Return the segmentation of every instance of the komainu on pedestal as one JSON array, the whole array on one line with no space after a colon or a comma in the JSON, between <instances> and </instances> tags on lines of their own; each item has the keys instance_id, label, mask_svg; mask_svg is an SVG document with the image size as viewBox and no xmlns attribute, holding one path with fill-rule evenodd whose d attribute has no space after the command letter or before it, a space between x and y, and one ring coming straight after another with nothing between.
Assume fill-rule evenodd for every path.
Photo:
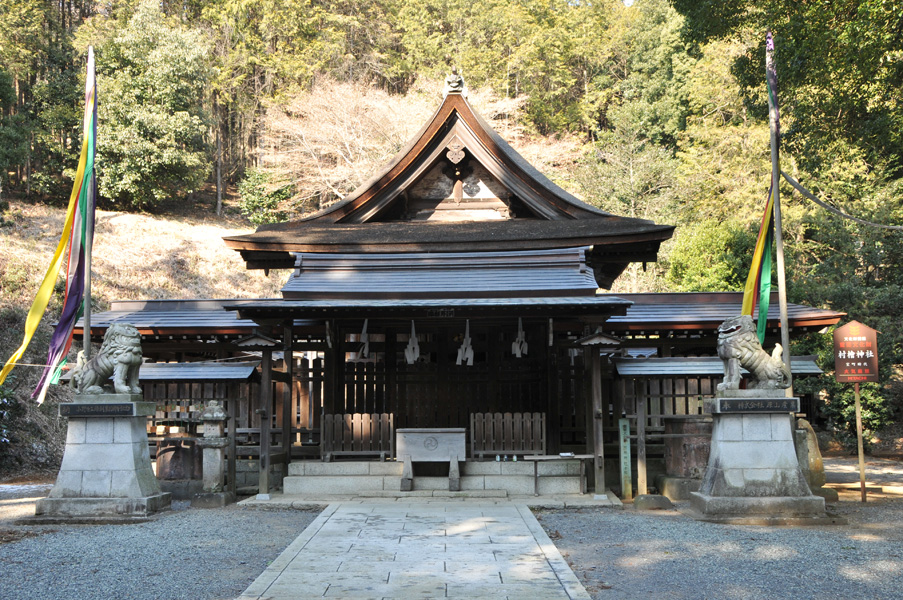
<instances>
[{"instance_id":1,"label":"komainu on pedestal","mask_svg":"<svg viewBox=\"0 0 903 600\"><path fill-rule=\"evenodd\" d=\"M791 373L782 360L783 347L778 343L770 356L765 352L760 343L751 316L743 315L727 319L718 329L717 351L724 364L724 381L717 386L718 391L739 390L741 377L741 367L750 372L751 376L747 383L747 389L785 389L791 386Z\"/></svg>"},{"instance_id":2,"label":"komainu on pedestal","mask_svg":"<svg viewBox=\"0 0 903 600\"><path fill-rule=\"evenodd\" d=\"M147 416L155 414L155 402L145 402L138 383L142 356L140 334L134 326L126 323L114 323L106 332L101 349L88 361L82 357L72 375L72 384L76 391L73 402L60 404L60 415L68 417L67 440L62 464L54 486L48 497L38 501L33 522L128 522L145 520L154 513L169 508L171 500L170 494L162 492L151 467L147 435Z\"/></svg>"},{"instance_id":3,"label":"komainu on pedestal","mask_svg":"<svg viewBox=\"0 0 903 600\"><path fill-rule=\"evenodd\" d=\"M788 398L785 390L791 386L791 373L782 360L782 348L778 344L771 356L762 349L751 317L745 315L726 320L719 328L718 355L724 362L724 381L717 386L716 398L706 402L706 411L713 415L713 427L709 459L699 491L690 494L691 507L701 519L721 522L767 524L787 524L799 522L830 522L825 513L824 499L813 495L801 470L794 443L794 415L799 409L799 398ZM741 388L742 368L749 372L745 390Z\"/></svg>"},{"instance_id":4,"label":"komainu on pedestal","mask_svg":"<svg viewBox=\"0 0 903 600\"><path fill-rule=\"evenodd\" d=\"M79 352L77 365L73 370L71 382L76 394L98 395L111 391L118 394L140 394L141 390L138 384L139 369L143 360L140 334L134 326L128 323L116 322L109 327L105 334L100 351L88 361L84 360L84 352ZM112 377L112 384L104 385Z\"/></svg>"}]
</instances>

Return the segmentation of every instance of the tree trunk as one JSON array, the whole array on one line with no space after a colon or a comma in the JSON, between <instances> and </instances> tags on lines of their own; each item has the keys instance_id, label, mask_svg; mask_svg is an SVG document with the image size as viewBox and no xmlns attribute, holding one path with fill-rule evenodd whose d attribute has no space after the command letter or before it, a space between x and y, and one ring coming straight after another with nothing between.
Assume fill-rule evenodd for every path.
<instances>
[{"instance_id":1,"label":"tree trunk","mask_svg":"<svg viewBox=\"0 0 903 600\"><path fill-rule=\"evenodd\" d=\"M216 98L214 98L214 119L216 146L215 175L216 179L216 215L222 216L222 199L223 195L222 191L222 160L223 156L222 143L222 137L220 117L220 113Z\"/></svg>"},{"instance_id":2,"label":"tree trunk","mask_svg":"<svg viewBox=\"0 0 903 600\"><path fill-rule=\"evenodd\" d=\"M25 166L26 193L26 197L30 196L31 192L31 152L33 144L33 133L29 137L29 141L28 148L26 153Z\"/></svg>"}]
</instances>

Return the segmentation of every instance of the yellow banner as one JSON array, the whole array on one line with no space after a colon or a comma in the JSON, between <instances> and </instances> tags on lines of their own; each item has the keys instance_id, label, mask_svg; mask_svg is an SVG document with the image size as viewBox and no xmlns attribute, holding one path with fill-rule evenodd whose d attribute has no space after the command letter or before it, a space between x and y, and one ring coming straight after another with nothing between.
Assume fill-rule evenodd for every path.
<instances>
[{"instance_id":1,"label":"yellow banner","mask_svg":"<svg viewBox=\"0 0 903 600\"><path fill-rule=\"evenodd\" d=\"M4 382L8 374L22 357L34 334L46 309L53 292L54 288L70 237L77 204L87 160L89 138L85 135L72 193L70 199L62 234L50 265L48 268L26 320L25 332L22 344L13 354L0 372L0 386Z\"/></svg>"},{"instance_id":2,"label":"yellow banner","mask_svg":"<svg viewBox=\"0 0 903 600\"><path fill-rule=\"evenodd\" d=\"M765 211L760 228L749 274L745 286L743 299L741 309L741 315L753 316L754 307L757 294L759 287L759 276L762 266L762 261L766 243L768 239L768 232L773 210L774 193L772 187L772 192L769 196Z\"/></svg>"}]
</instances>

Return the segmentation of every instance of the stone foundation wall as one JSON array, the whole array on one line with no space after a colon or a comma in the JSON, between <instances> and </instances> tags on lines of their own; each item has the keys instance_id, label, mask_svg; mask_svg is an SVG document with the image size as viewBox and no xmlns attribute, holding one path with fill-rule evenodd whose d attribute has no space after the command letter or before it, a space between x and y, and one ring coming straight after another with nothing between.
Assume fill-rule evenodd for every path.
<instances>
[{"instance_id":1,"label":"stone foundation wall","mask_svg":"<svg viewBox=\"0 0 903 600\"><path fill-rule=\"evenodd\" d=\"M259 460L255 459L240 459L236 461L236 486L238 489L248 487L253 487L255 488L259 486ZM284 465L280 464L270 466L270 477L271 485L276 489L282 489L282 481L285 475L284 470Z\"/></svg>"}]
</instances>

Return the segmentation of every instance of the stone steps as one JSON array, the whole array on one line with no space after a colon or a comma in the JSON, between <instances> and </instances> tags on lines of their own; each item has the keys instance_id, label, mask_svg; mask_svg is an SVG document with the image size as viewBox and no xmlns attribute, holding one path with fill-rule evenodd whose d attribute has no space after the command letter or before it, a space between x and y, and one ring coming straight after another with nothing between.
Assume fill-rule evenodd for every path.
<instances>
[{"instance_id":1,"label":"stone steps","mask_svg":"<svg viewBox=\"0 0 903 600\"><path fill-rule=\"evenodd\" d=\"M399 494L403 465L401 461L340 461L327 463L315 461L299 461L289 464L288 475L283 481L283 493L294 495L352 495L376 497ZM468 461L460 464L461 494L490 494L486 497L503 497L509 495L534 495L533 463L526 461ZM537 465L539 477L539 495L580 494L579 461L542 461ZM416 475L413 480L413 491L404 494L448 492L448 477Z\"/></svg>"}]
</instances>

